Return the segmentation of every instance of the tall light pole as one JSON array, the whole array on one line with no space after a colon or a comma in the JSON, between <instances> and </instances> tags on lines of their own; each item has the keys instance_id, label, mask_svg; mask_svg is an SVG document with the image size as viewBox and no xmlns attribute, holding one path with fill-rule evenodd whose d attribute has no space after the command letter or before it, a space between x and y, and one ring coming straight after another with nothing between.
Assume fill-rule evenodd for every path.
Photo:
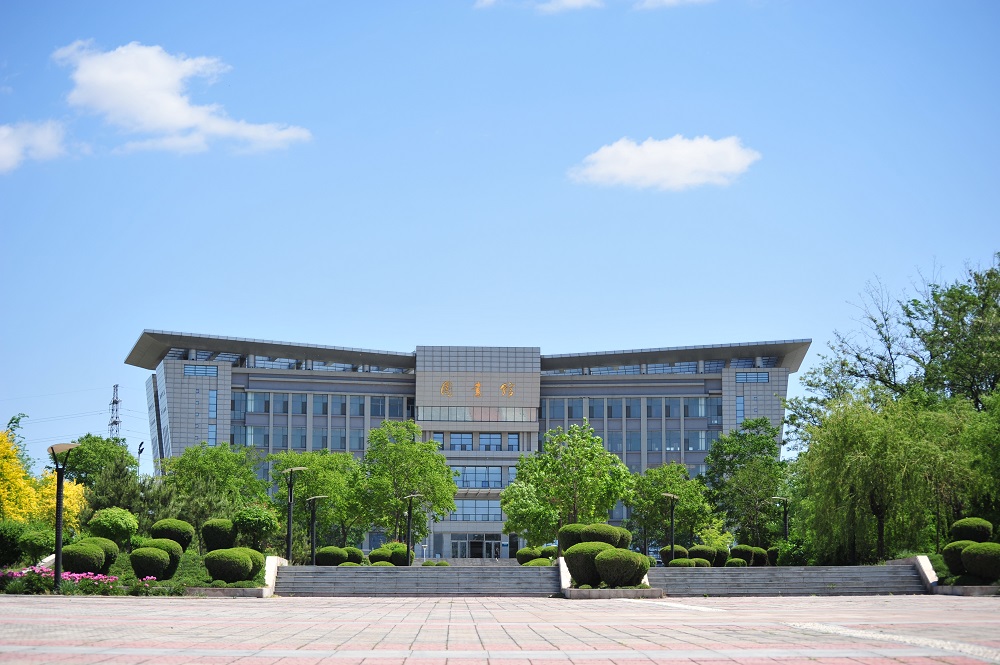
<instances>
[{"instance_id":1,"label":"tall light pole","mask_svg":"<svg viewBox=\"0 0 1000 665\"><path fill-rule=\"evenodd\" d=\"M306 499L310 506L310 529L311 551L311 565L316 566L316 501L323 498L328 498L328 495L317 495Z\"/></svg>"},{"instance_id":2,"label":"tall light pole","mask_svg":"<svg viewBox=\"0 0 1000 665\"><path fill-rule=\"evenodd\" d=\"M671 562L674 558L675 549L674 528L674 511L676 502L679 498L679 496L671 493L663 493L662 495L670 501L670 542Z\"/></svg>"},{"instance_id":3,"label":"tall light pole","mask_svg":"<svg viewBox=\"0 0 1000 665\"><path fill-rule=\"evenodd\" d=\"M413 498L422 498L421 493L413 493L408 496L403 498L408 500L407 524L406 541L407 548L406 553L406 566L411 566L411 546L412 524Z\"/></svg>"},{"instance_id":4,"label":"tall light pole","mask_svg":"<svg viewBox=\"0 0 1000 665\"><path fill-rule=\"evenodd\" d=\"M291 564L292 556L292 531L293 509L293 496L294 472L299 471L306 470L308 467L291 467L282 471L282 473L288 474L288 496L286 546L286 558L289 564Z\"/></svg>"},{"instance_id":5,"label":"tall light pole","mask_svg":"<svg viewBox=\"0 0 1000 665\"><path fill-rule=\"evenodd\" d=\"M63 519L63 486L66 467L71 450L79 446L79 443L64 443L51 446L47 450L52 457L56 471L57 484L56 489L55 558L54 581L54 590L56 594L60 592L62 569L62 541ZM60 464L59 455L63 456Z\"/></svg>"},{"instance_id":6,"label":"tall light pole","mask_svg":"<svg viewBox=\"0 0 1000 665\"><path fill-rule=\"evenodd\" d=\"M770 498L773 500L781 501L783 504L784 537L784 539L787 543L789 535L788 512L788 499L789 498L785 497L774 496Z\"/></svg>"}]
</instances>

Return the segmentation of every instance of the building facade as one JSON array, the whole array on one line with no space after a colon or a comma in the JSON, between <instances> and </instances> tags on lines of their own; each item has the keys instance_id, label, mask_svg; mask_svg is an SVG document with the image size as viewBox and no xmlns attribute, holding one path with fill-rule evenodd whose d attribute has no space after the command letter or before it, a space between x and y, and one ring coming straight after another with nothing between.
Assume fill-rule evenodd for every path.
<instances>
[{"instance_id":1,"label":"building facade","mask_svg":"<svg viewBox=\"0 0 1000 665\"><path fill-rule=\"evenodd\" d=\"M364 455L368 432L385 420L416 420L426 440L436 440L458 477L457 510L434 527L424 546L426 556L461 557L508 557L518 549L517 538L504 534L498 493L515 479L517 458L541 448L547 430L589 422L606 447L636 473L672 461L686 465L692 476L702 473L711 443L746 419L765 417L780 428L789 374L797 371L810 345L810 339L542 356L538 347L482 347L418 346L412 354L145 330L125 362L154 372L146 382L152 452L158 460L178 456L187 446L225 441L257 448L262 452L326 450ZM370 533L366 547L378 546L379 535ZM619 506L610 517L619 521L625 514ZM269 474L265 464L259 471L263 479Z\"/></svg>"}]
</instances>

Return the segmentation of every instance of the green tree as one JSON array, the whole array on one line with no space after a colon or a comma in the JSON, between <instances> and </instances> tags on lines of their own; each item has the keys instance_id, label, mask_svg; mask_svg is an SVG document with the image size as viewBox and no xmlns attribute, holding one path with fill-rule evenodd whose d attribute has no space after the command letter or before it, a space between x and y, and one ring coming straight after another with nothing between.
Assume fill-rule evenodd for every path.
<instances>
[{"instance_id":1,"label":"green tree","mask_svg":"<svg viewBox=\"0 0 1000 665\"><path fill-rule=\"evenodd\" d=\"M198 497L193 496L204 490L204 479L211 479L214 491L229 505L238 507L247 503L267 501L267 482L258 478L256 468L264 462L255 449L243 446L231 446L227 442L212 447L204 443L186 448L180 456L161 461L165 482L174 488L180 500L188 503Z\"/></svg>"},{"instance_id":2,"label":"green tree","mask_svg":"<svg viewBox=\"0 0 1000 665\"><path fill-rule=\"evenodd\" d=\"M699 532L712 524L712 509L706 497L706 487L697 479L691 479L685 466L677 462L648 469L642 474L633 474L633 488L628 500L630 517L626 525L634 534L633 543L643 542L643 553L648 552L650 543L664 545L669 543L670 515L670 503L663 493L675 494L678 498L674 507L675 541L679 544L692 544Z\"/></svg>"},{"instance_id":3,"label":"green tree","mask_svg":"<svg viewBox=\"0 0 1000 665\"><path fill-rule=\"evenodd\" d=\"M113 465L129 469L131 473L135 473L138 467L138 461L128 450L125 440L120 438L106 438L88 433L75 442L81 444L67 455L65 478L82 484L86 487L91 487L102 470Z\"/></svg>"},{"instance_id":4,"label":"green tree","mask_svg":"<svg viewBox=\"0 0 1000 665\"><path fill-rule=\"evenodd\" d=\"M90 486L86 489L85 495L92 511L96 511L111 507L121 507L133 513L137 511L140 494L138 473L129 465L128 460L121 456L115 456L109 464L97 473Z\"/></svg>"},{"instance_id":5,"label":"green tree","mask_svg":"<svg viewBox=\"0 0 1000 665\"><path fill-rule=\"evenodd\" d=\"M27 474L18 454L18 450L14 442L14 438L9 430L0 431L0 519L7 519L22 522L27 521L37 509L38 498L32 478Z\"/></svg>"},{"instance_id":6,"label":"green tree","mask_svg":"<svg viewBox=\"0 0 1000 665\"><path fill-rule=\"evenodd\" d=\"M414 542L425 536L428 530L427 515L437 521L456 509L454 499L457 489L452 469L434 441L421 442L421 429L412 421L383 421L379 427L370 431L364 461L374 513L372 522L383 529L391 539L403 540L406 530L406 514L409 505L408 496L419 495L413 502L412 528Z\"/></svg>"},{"instance_id":7,"label":"green tree","mask_svg":"<svg viewBox=\"0 0 1000 665\"><path fill-rule=\"evenodd\" d=\"M522 538L526 540L528 545L535 547L543 545L554 540L559 525L559 515L547 496L540 496L535 485L517 479L501 492L500 499L501 508L506 517L504 528L506 533L516 533Z\"/></svg>"},{"instance_id":8,"label":"green tree","mask_svg":"<svg viewBox=\"0 0 1000 665\"><path fill-rule=\"evenodd\" d=\"M5 429L9 433L18 457L25 473L25 478L32 477L33 462L24 445L23 437L20 433L22 426L22 420L28 418L27 414L23 413L18 413L10 418Z\"/></svg>"}]
</instances>

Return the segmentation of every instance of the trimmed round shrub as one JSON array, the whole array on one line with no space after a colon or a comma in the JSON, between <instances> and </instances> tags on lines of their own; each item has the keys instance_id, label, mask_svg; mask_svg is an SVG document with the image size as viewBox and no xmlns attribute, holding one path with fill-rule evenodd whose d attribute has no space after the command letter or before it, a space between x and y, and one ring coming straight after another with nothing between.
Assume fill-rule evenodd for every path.
<instances>
[{"instance_id":1,"label":"trimmed round shrub","mask_svg":"<svg viewBox=\"0 0 1000 665\"><path fill-rule=\"evenodd\" d=\"M688 558L675 558L667 563L667 567L695 567L696 565L694 561Z\"/></svg>"},{"instance_id":2,"label":"trimmed round shrub","mask_svg":"<svg viewBox=\"0 0 1000 665\"><path fill-rule=\"evenodd\" d=\"M99 545L90 543L78 543L65 546L62 551L62 559L64 571L72 573L100 573L105 563L104 551Z\"/></svg>"},{"instance_id":3,"label":"trimmed round shrub","mask_svg":"<svg viewBox=\"0 0 1000 665\"><path fill-rule=\"evenodd\" d=\"M753 561L752 566L767 566L768 562L767 551L760 547L753 547Z\"/></svg>"},{"instance_id":4,"label":"trimmed round shrub","mask_svg":"<svg viewBox=\"0 0 1000 665\"><path fill-rule=\"evenodd\" d=\"M235 549L228 548L214 550L207 553L204 558L204 564L213 580L220 580L227 583L249 580L252 567L252 560L246 553Z\"/></svg>"},{"instance_id":5,"label":"trimmed round shrub","mask_svg":"<svg viewBox=\"0 0 1000 665\"><path fill-rule=\"evenodd\" d=\"M178 567L183 551L180 544L170 539L164 538L153 538L146 541L145 546L160 549L167 553L169 557L169 565L157 579L169 579L173 577Z\"/></svg>"},{"instance_id":6,"label":"trimmed round shrub","mask_svg":"<svg viewBox=\"0 0 1000 665\"><path fill-rule=\"evenodd\" d=\"M525 547L518 550L517 551L515 556L519 564L523 565L531 561L542 557L541 549L536 547Z\"/></svg>"},{"instance_id":7,"label":"trimmed round shrub","mask_svg":"<svg viewBox=\"0 0 1000 665\"><path fill-rule=\"evenodd\" d=\"M154 538L161 539L163 538L175 541L181 546L182 550L186 551L190 545L196 534L195 528L189 523L185 521L177 519L163 519L154 523L150 529L150 535Z\"/></svg>"},{"instance_id":8,"label":"trimmed round shrub","mask_svg":"<svg viewBox=\"0 0 1000 665\"><path fill-rule=\"evenodd\" d=\"M1000 579L1000 543L983 542L971 545L962 550L961 557L966 570L970 574L987 580L991 582Z\"/></svg>"},{"instance_id":9,"label":"trimmed round shrub","mask_svg":"<svg viewBox=\"0 0 1000 665\"><path fill-rule=\"evenodd\" d=\"M338 565L338 567L361 567L361 564L350 561L348 561Z\"/></svg>"},{"instance_id":10,"label":"trimmed round shrub","mask_svg":"<svg viewBox=\"0 0 1000 665\"><path fill-rule=\"evenodd\" d=\"M409 552L409 560L407 563L407 547L405 543L393 541L382 546L390 552L390 557L389 561L395 566L406 566L412 564L415 554L412 548Z\"/></svg>"},{"instance_id":11,"label":"trimmed round shrub","mask_svg":"<svg viewBox=\"0 0 1000 665\"><path fill-rule=\"evenodd\" d=\"M237 533L232 521L224 518L215 518L205 522L201 529L202 537L206 551L210 552L221 549L229 549L234 547Z\"/></svg>"},{"instance_id":12,"label":"trimmed round shrub","mask_svg":"<svg viewBox=\"0 0 1000 665\"><path fill-rule=\"evenodd\" d=\"M564 553L571 547L582 542L582 530L589 525L584 524L574 523L565 525L558 530L558 539L559 549Z\"/></svg>"},{"instance_id":13,"label":"trimmed round shrub","mask_svg":"<svg viewBox=\"0 0 1000 665\"><path fill-rule=\"evenodd\" d=\"M656 567L657 563L657 561L654 557L650 556L646 556L649 562L649 566L652 567Z\"/></svg>"},{"instance_id":14,"label":"trimmed round shrub","mask_svg":"<svg viewBox=\"0 0 1000 665\"><path fill-rule=\"evenodd\" d=\"M242 543L258 550L263 546L263 541L269 536L277 531L279 527L279 521L274 509L265 505L253 504L242 507L237 511L232 520Z\"/></svg>"},{"instance_id":15,"label":"trimmed round shrub","mask_svg":"<svg viewBox=\"0 0 1000 665\"><path fill-rule=\"evenodd\" d=\"M694 562L696 567L712 567L711 561L707 559L698 557L692 557L690 560Z\"/></svg>"},{"instance_id":16,"label":"trimmed round shrub","mask_svg":"<svg viewBox=\"0 0 1000 665\"><path fill-rule=\"evenodd\" d=\"M747 567L747 563L744 559L737 557L732 557L727 560L724 567Z\"/></svg>"},{"instance_id":17,"label":"trimmed round shrub","mask_svg":"<svg viewBox=\"0 0 1000 665\"><path fill-rule=\"evenodd\" d=\"M18 538L18 547L22 554L33 563L36 563L55 551L55 536L54 531L27 529Z\"/></svg>"},{"instance_id":18,"label":"trimmed round shrub","mask_svg":"<svg viewBox=\"0 0 1000 665\"><path fill-rule=\"evenodd\" d=\"M10 566L18 562L22 556L22 552L18 545L18 540L26 528L24 523L8 519L4 519L0 521L0 567Z\"/></svg>"},{"instance_id":19,"label":"trimmed round shrub","mask_svg":"<svg viewBox=\"0 0 1000 665\"><path fill-rule=\"evenodd\" d=\"M138 530L138 520L133 514L123 508L113 507L97 511L91 518L87 525L92 535L109 539L119 545L120 547L130 543L130 539Z\"/></svg>"},{"instance_id":20,"label":"trimmed round shrub","mask_svg":"<svg viewBox=\"0 0 1000 665\"><path fill-rule=\"evenodd\" d=\"M104 554L104 563L99 572L106 575L119 556L120 550L117 544L108 539L99 537L88 537L80 540L79 543L96 545L101 548Z\"/></svg>"},{"instance_id":21,"label":"trimmed round shrub","mask_svg":"<svg viewBox=\"0 0 1000 665\"><path fill-rule=\"evenodd\" d=\"M527 566L532 566L534 567L545 566L547 567L552 565L552 560L546 557L541 557L528 561L520 565Z\"/></svg>"},{"instance_id":22,"label":"trimmed round shrub","mask_svg":"<svg viewBox=\"0 0 1000 665\"><path fill-rule=\"evenodd\" d=\"M688 551L688 557L694 559L700 558L709 561L710 566L714 561L716 554L715 548L699 544L691 547Z\"/></svg>"},{"instance_id":23,"label":"trimmed round shrub","mask_svg":"<svg viewBox=\"0 0 1000 665\"><path fill-rule=\"evenodd\" d=\"M328 546L317 549L316 554L316 565L327 566L338 566L342 563L349 562L348 553L342 548L334 546Z\"/></svg>"},{"instance_id":24,"label":"trimmed round shrub","mask_svg":"<svg viewBox=\"0 0 1000 665\"><path fill-rule=\"evenodd\" d=\"M731 548L730 552L730 556L744 560L748 566L754 565L754 548L748 545L744 545L737 545Z\"/></svg>"},{"instance_id":25,"label":"trimmed round shrub","mask_svg":"<svg viewBox=\"0 0 1000 665\"><path fill-rule=\"evenodd\" d=\"M773 566L777 566L779 551L779 547L771 547L766 550L766 554L768 565Z\"/></svg>"},{"instance_id":26,"label":"trimmed round shrub","mask_svg":"<svg viewBox=\"0 0 1000 665\"><path fill-rule=\"evenodd\" d=\"M251 571L248 579L253 580L264 567L266 559L263 553L248 547L238 547L232 549L244 553L251 558Z\"/></svg>"},{"instance_id":27,"label":"trimmed round shrub","mask_svg":"<svg viewBox=\"0 0 1000 665\"><path fill-rule=\"evenodd\" d=\"M592 541L579 543L564 551L565 562L573 579L577 585L588 584L595 586L599 584L601 580L595 564L595 558L602 551L614 549L611 544L604 542Z\"/></svg>"},{"instance_id":28,"label":"trimmed round shrub","mask_svg":"<svg viewBox=\"0 0 1000 665\"><path fill-rule=\"evenodd\" d=\"M431 567L436 566L436 562L433 560L426 560L421 563L422 568L423 567Z\"/></svg>"},{"instance_id":29,"label":"trimmed round shrub","mask_svg":"<svg viewBox=\"0 0 1000 665\"><path fill-rule=\"evenodd\" d=\"M377 561L373 561L371 565L374 567L395 567L390 561L384 560L379 560Z\"/></svg>"},{"instance_id":30,"label":"trimmed round shrub","mask_svg":"<svg viewBox=\"0 0 1000 665\"><path fill-rule=\"evenodd\" d=\"M721 547L716 550L716 555L713 560L713 567L724 567L730 555L729 549L726 547Z\"/></svg>"},{"instance_id":31,"label":"trimmed round shrub","mask_svg":"<svg viewBox=\"0 0 1000 665\"><path fill-rule=\"evenodd\" d=\"M622 533L620 528L607 524L596 523L585 526L581 531L581 542L604 542L609 544L616 548L621 547Z\"/></svg>"},{"instance_id":32,"label":"trimmed round shrub","mask_svg":"<svg viewBox=\"0 0 1000 665\"><path fill-rule=\"evenodd\" d=\"M370 551L368 557L372 565L379 562L391 562L392 552L384 547L380 547Z\"/></svg>"},{"instance_id":33,"label":"trimmed round shrub","mask_svg":"<svg viewBox=\"0 0 1000 665\"><path fill-rule=\"evenodd\" d=\"M541 556L552 559L556 558L558 554L558 546L554 545L548 545L541 548Z\"/></svg>"},{"instance_id":34,"label":"trimmed round shrub","mask_svg":"<svg viewBox=\"0 0 1000 665\"><path fill-rule=\"evenodd\" d=\"M993 530L993 524L984 519L973 517L969 517L954 522L951 527L951 535L953 540L970 540L978 543L989 541L992 536Z\"/></svg>"},{"instance_id":35,"label":"trimmed round shrub","mask_svg":"<svg viewBox=\"0 0 1000 665\"><path fill-rule=\"evenodd\" d=\"M441 560L436 563L437 566L450 566L450 562L443 560Z\"/></svg>"},{"instance_id":36,"label":"trimmed round shrub","mask_svg":"<svg viewBox=\"0 0 1000 665\"><path fill-rule=\"evenodd\" d=\"M349 562L361 565L364 559L364 554L362 550L358 548L354 547L345 547L344 549L347 554Z\"/></svg>"},{"instance_id":37,"label":"trimmed round shrub","mask_svg":"<svg viewBox=\"0 0 1000 665\"><path fill-rule=\"evenodd\" d=\"M661 561L665 564L671 560L671 549L669 545L660 548L660 553ZM683 558L687 558L688 554L687 549L681 546L675 544L674 549L674 559Z\"/></svg>"},{"instance_id":38,"label":"trimmed round shrub","mask_svg":"<svg viewBox=\"0 0 1000 665\"><path fill-rule=\"evenodd\" d=\"M634 586L641 583L649 568L649 562L647 557L640 553L621 548L601 551L594 559L594 563L601 580L610 587Z\"/></svg>"},{"instance_id":39,"label":"trimmed round shrub","mask_svg":"<svg viewBox=\"0 0 1000 665\"><path fill-rule=\"evenodd\" d=\"M959 540L950 543L942 549L942 555L949 570L953 575L962 575L965 571L965 567L962 561L962 551L967 547L977 543L970 540Z\"/></svg>"},{"instance_id":40,"label":"trimmed round shrub","mask_svg":"<svg viewBox=\"0 0 1000 665\"><path fill-rule=\"evenodd\" d=\"M140 579L151 576L158 580L165 579L164 574L170 564L170 557L168 553L161 549L153 547L143 547L135 550L130 554L129 559L132 568L137 578Z\"/></svg>"}]
</instances>

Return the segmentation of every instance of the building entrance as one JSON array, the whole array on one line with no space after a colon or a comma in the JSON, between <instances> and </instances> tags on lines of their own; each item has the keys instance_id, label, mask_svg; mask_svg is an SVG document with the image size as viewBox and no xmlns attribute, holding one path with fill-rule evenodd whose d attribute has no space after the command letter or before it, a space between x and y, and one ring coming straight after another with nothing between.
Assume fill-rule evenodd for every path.
<instances>
[{"instance_id":1,"label":"building entrance","mask_svg":"<svg viewBox=\"0 0 1000 665\"><path fill-rule=\"evenodd\" d=\"M501 534L460 534L452 533L451 538L452 558L499 558L501 550Z\"/></svg>"}]
</instances>

